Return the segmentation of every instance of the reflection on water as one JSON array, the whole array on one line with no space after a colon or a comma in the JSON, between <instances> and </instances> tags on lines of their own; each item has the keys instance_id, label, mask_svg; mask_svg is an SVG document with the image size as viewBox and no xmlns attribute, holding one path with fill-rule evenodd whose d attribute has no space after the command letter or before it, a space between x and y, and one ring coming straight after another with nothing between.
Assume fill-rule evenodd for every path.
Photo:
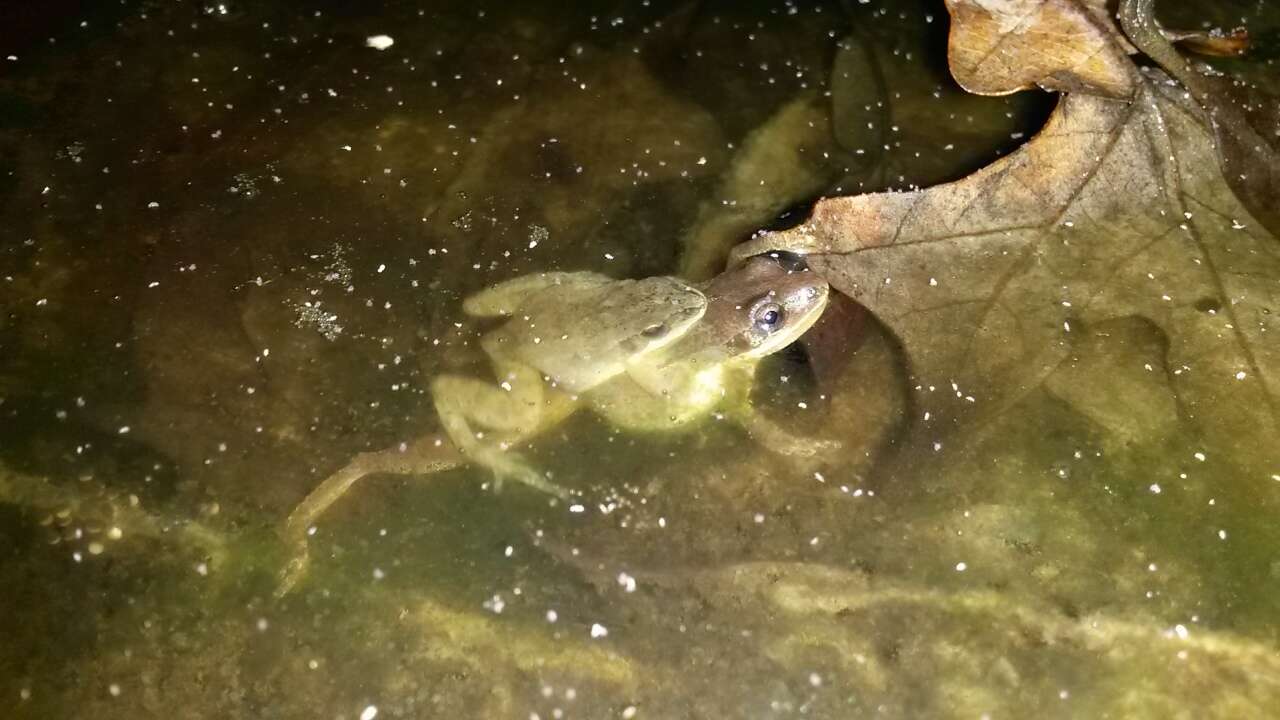
<instances>
[{"instance_id":1,"label":"reflection on water","mask_svg":"<svg viewBox=\"0 0 1280 720\"><path fill-rule=\"evenodd\" d=\"M504 279L540 270L592 270L616 277L715 275L732 245L817 196L926 185L960 177L1014 147L1043 121L1049 101L1030 92L996 100L962 94L945 75L945 11L932 3L674 3L342 4L127 2L83 16L18 14L0 38L0 616L0 706L27 717L282 717L1089 717L1264 717L1278 702L1276 477L1242 477L1231 458L1189 456L1196 439L1183 427L1120 444L1055 394L1042 393L961 453L939 455L912 433L909 370L891 332L852 307L835 307L809 347L769 358L753 397L771 418L795 432L841 443L817 460L782 457L714 416L688 433L627 433L580 412L522 451L576 497L563 503L516 485L494 493L488 472L464 466L428 475L375 473L313 522L307 575L282 599L272 592L292 550L276 531L309 491L364 452L395 451L440 431L428 388L440 373L492 377L476 340L487 325L462 313L461 298ZM1230 14L1263 34L1280 23L1274 11L1243 2ZM395 42L380 51L366 41L382 34Z\"/></svg>"}]
</instances>

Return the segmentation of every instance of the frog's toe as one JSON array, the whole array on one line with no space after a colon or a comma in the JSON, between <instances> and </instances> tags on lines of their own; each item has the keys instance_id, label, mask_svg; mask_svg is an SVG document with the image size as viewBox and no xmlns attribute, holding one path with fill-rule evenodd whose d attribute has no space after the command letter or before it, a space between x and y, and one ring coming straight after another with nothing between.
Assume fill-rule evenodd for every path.
<instances>
[{"instance_id":1,"label":"frog's toe","mask_svg":"<svg viewBox=\"0 0 1280 720\"><path fill-rule=\"evenodd\" d=\"M569 492L560 486L548 480L539 473L531 468L529 468L509 478L563 500L569 499Z\"/></svg>"},{"instance_id":2,"label":"frog's toe","mask_svg":"<svg viewBox=\"0 0 1280 720\"><path fill-rule=\"evenodd\" d=\"M569 498L569 492L565 489L547 479L540 473L517 456L513 457L514 453L508 453L501 464L492 468L495 476L495 490L501 491L504 484L508 480L519 483L554 496L563 500Z\"/></svg>"}]
</instances>

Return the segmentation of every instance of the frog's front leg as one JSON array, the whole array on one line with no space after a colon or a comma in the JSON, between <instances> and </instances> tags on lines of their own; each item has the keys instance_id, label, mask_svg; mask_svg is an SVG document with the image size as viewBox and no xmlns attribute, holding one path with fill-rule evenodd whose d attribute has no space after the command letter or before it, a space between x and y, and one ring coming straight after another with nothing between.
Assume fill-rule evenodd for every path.
<instances>
[{"instance_id":1,"label":"frog's front leg","mask_svg":"<svg viewBox=\"0 0 1280 720\"><path fill-rule=\"evenodd\" d=\"M505 479L511 479L563 499L569 492L548 480L516 453L506 449L511 445L531 437L544 427L559 419L559 402L549 408L541 373L525 365L497 361L496 366L500 387L473 378L449 375L438 376L432 383L432 396L442 426L453 442L468 459L493 471L499 483ZM497 441L483 439L472 425L502 435Z\"/></svg>"}]
</instances>

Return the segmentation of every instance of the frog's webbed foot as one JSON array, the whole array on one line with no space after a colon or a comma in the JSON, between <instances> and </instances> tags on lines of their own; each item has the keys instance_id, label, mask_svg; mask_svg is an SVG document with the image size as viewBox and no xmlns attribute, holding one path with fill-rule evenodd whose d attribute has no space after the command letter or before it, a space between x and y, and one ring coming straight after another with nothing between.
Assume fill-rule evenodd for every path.
<instances>
[{"instance_id":1,"label":"frog's webbed foot","mask_svg":"<svg viewBox=\"0 0 1280 720\"><path fill-rule=\"evenodd\" d=\"M494 485L495 491L501 491L506 481L516 482L551 495L562 500L567 500L570 496L569 491L547 479L520 455L509 451L488 452L483 451L471 457L473 461L488 468L493 472L495 480Z\"/></svg>"},{"instance_id":2,"label":"frog's webbed foot","mask_svg":"<svg viewBox=\"0 0 1280 720\"><path fill-rule=\"evenodd\" d=\"M545 403L541 376L530 368L511 367L499 376L510 378L501 388L470 378L445 375L436 378L432 386L433 397L441 424L454 443L471 462L491 470L495 474L497 490L508 479L562 499L570 496L566 490L548 480L520 455L509 450L509 446L530 436L550 417L543 412ZM498 437L486 437L476 433L472 426L473 422L492 431Z\"/></svg>"},{"instance_id":3,"label":"frog's webbed foot","mask_svg":"<svg viewBox=\"0 0 1280 720\"><path fill-rule=\"evenodd\" d=\"M274 593L275 597L280 598L288 595L306 574L309 567L309 549L304 539L298 543L291 544L290 550L291 555L284 568L278 575L278 581Z\"/></svg>"}]
</instances>

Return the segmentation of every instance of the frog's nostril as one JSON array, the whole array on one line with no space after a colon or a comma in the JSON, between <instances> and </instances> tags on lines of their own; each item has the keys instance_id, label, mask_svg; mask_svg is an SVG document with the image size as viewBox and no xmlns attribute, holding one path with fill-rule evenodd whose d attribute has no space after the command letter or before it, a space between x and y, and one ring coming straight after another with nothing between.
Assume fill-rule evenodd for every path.
<instances>
[{"instance_id":1,"label":"frog's nostril","mask_svg":"<svg viewBox=\"0 0 1280 720\"><path fill-rule=\"evenodd\" d=\"M667 334L667 325L659 323L647 327L640 332L645 338L655 339L660 338Z\"/></svg>"}]
</instances>

